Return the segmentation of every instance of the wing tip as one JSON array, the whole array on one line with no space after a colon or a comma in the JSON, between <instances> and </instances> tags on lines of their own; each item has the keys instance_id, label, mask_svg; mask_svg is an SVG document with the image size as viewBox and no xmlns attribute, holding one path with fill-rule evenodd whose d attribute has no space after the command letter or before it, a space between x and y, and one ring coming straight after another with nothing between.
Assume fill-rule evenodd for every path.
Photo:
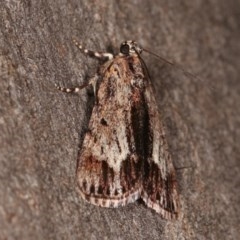
<instances>
[{"instance_id":1,"label":"wing tip","mask_svg":"<svg viewBox=\"0 0 240 240\"><path fill-rule=\"evenodd\" d=\"M177 220L179 215L178 202L178 200L172 202L173 209L169 210L163 207L162 204L161 205L159 201L152 201L146 193L142 193L141 198L147 206L148 207L152 209L159 214L165 219L170 220Z\"/></svg>"}]
</instances>

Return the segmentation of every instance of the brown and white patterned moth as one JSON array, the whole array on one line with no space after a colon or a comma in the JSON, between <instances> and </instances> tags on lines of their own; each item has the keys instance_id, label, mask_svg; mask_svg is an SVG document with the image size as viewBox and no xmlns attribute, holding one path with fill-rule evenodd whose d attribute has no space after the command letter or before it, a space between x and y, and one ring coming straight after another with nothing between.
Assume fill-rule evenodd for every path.
<instances>
[{"instance_id":1,"label":"brown and white patterned moth","mask_svg":"<svg viewBox=\"0 0 240 240\"><path fill-rule=\"evenodd\" d=\"M141 197L147 206L153 209L163 217L167 219L177 218L179 201L176 186L176 177L171 157L169 153L164 131L158 110L157 104L147 70L145 64L140 56L143 49L138 46L136 42L132 41L128 41L121 43L120 52L116 57L109 53L103 53L95 52L84 49L81 45L74 41L78 48L88 55L106 61L103 65L101 65L98 72L88 83L76 88L68 88L56 87L63 92L77 92L81 89L89 85L93 85L96 100L89 123L88 130L84 138L78 161L77 174L77 180L80 193L83 199L95 205L103 207L119 207L135 201Z\"/></svg>"}]
</instances>

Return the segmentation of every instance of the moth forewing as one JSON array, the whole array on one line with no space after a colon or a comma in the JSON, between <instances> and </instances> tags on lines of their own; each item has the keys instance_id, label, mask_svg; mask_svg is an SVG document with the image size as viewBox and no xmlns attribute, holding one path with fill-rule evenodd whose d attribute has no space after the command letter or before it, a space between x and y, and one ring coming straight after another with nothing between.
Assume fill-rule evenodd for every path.
<instances>
[{"instance_id":1,"label":"moth forewing","mask_svg":"<svg viewBox=\"0 0 240 240\"><path fill-rule=\"evenodd\" d=\"M128 68L128 62L126 56L118 56L101 67L100 71L103 75L102 80L97 91L97 103L93 109L89 124L88 131L84 139L80 153L77 174L79 189L84 199L96 205L107 207L115 207L122 206L134 201L140 197L142 186L142 163L141 158L134 152L135 144L133 136L132 138L131 119L131 105L130 101L132 97L132 77L128 78L125 76Z\"/></svg>"}]
</instances>

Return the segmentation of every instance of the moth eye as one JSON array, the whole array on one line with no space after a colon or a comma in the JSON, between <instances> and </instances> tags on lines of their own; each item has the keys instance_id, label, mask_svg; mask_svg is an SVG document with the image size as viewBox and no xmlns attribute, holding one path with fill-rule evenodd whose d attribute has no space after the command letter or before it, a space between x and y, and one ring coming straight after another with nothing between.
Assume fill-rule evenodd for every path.
<instances>
[{"instance_id":1,"label":"moth eye","mask_svg":"<svg viewBox=\"0 0 240 240\"><path fill-rule=\"evenodd\" d=\"M120 51L122 54L129 55L129 50L130 52L129 45L125 43L123 43L120 48Z\"/></svg>"}]
</instances>

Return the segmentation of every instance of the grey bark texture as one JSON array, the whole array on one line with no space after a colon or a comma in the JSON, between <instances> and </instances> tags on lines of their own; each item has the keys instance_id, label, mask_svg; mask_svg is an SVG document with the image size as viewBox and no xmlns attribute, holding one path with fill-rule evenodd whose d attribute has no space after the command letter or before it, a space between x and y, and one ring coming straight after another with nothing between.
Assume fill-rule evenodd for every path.
<instances>
[{"instance_id":1,"label":"grey bark texture","mask_svg":"<svg viewBox=\"0 0 240 240\"><path fill-rule=\"evenodd\" d=\"M144 1L82 1L71 0L47 1L14 0L1 2L0 7L0 210L0 239L219 239L239 239L240 216L240 106L240 59L240 2L235 0L177 1L162 0ZM170 66L151 55L142 53L148 67L156 93L177 175L181 205L181 211L179 219L175 221L167 221L140 202L116 209L103 209L84 202L78 195L76 188L75 174L78 152L91 112L93 98L84 90L78 94L67 95L55 90L54 83L69 87L81 84L94 74L98 65L97 61L88 58L79 52L72 42L73 36L90 49L97 50L113 49L116 53L122 40L132 39L161 56L176 63L175 67ZM179 66L199 77L194 77L181 70Z\"/></svg>"}]
</instances>

